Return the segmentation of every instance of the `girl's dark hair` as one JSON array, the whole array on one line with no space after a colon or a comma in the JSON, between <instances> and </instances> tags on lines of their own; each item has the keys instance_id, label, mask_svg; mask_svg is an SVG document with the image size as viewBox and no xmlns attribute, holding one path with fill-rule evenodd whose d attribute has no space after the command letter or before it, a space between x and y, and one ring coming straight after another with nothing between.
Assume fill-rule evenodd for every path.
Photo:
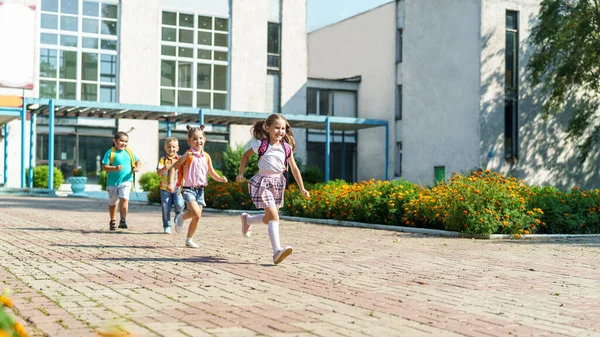
<instances>
[{"instance_id":1,"label":"girl's dark hair","mask_svg":"<svg viewBox=\"0 0 600 337\"><path fill-rule=\"evenodd\" d=\"M196 126L198 127L193 127L189 125L186 126L186 127L188 131L188 139L192 138L193 134L198 131L200 131L206 139L206 136L203 130L204 130L205 126L204 125Z\"/></svg>"},{"instance_id":2,"label":"girl's dark hair","mask_svg":"<svg viewBox=\"0 0 600 337\"><path fill-rule=\"evenodd\" d=\"M119 140L122 136L124 136L128 138L128 134L127 133L122 131L119 131L115 133L114 138L115 140Z\"/></svg>"},{"instance_id":3,"label":"girl's dark hair","mask_svg":"<svg viewBox=\"0 0 600 337\"><path fill-rule=\"evenodd\" d=\"M259 140L263 138L268 138L268 133L266 130L266 126L271 126L277 120L281 120L285 121L286 127L286 132L284 137L284 141L288 143L291 147L294 152L296 147L296 146L293 134L290 123L287 120L282 114L274 113L269 116L264 120L259 121L255 123L251 130L252 135L255 139Z\"/></svg>"}]
</instances>

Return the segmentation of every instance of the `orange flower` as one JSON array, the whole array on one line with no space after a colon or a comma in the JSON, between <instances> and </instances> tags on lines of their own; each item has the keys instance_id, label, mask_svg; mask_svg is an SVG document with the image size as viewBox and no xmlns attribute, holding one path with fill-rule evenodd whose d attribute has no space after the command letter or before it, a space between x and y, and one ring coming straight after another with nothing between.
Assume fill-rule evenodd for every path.
<instances>
[{"instance_id":1,"label":"orange flower","mask_svg":"<svg viewBox=\"0 0 600 337\"><path fill-rule=\"evenodd\" d=\"M8 297L1 295L0 296L0 304L2 304L4 306L11 308L14 306L12 302Z\"/></svg>"}]
</instances>

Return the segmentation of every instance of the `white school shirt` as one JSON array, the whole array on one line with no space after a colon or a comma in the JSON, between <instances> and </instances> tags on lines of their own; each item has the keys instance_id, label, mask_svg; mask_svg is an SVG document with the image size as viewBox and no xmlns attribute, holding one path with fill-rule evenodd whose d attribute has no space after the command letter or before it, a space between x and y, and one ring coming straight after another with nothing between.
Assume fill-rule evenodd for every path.
<instances>
[{"instance_id":1,"label":"white school shirt","mask_svg":"<svg viewBox=\"0 0 600 337\"><path fill-rule=\"evenodd\" d=\"M284 147L281 143L277 143L279 144L273 145L269 144L268 148L260 159L259 158L258 165L259 171L267 173L281 173L286 170L285 163L286 156ZM256 140L252 146L253 151L258 154L258 151L261 144L261 140Z\"/></svg>"}]
</instances>

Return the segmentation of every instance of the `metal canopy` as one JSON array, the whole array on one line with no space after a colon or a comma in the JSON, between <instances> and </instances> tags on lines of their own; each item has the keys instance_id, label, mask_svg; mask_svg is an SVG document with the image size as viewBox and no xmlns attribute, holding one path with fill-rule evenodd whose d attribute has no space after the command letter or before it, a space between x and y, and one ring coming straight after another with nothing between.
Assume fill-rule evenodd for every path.
<instances>
[{"instance_id":1,"label":"metal canopy","mask_svg":"<svg viewBox=\"0 0 600 337\"><path fill-rule=\"evenodd\" d=\"M54 100L55 112L55 117L78 117L156 120L184 123L199 123L199 116L203 117L203 123L226 125L234 124L241 125L250 125L265 118L265 113L245 112L232 111L213 109L165 106L138 105L126 104L68 100ZM383 120L327 116L286 114L285 116L293 128L317 129L325 130L327 118L329 121L331 130L342 130L346 131L370 128L388 125L387 121ZM49 115L49 99L27 99L27 109L36 114Z\"/></svg>"},{"instance_id":2,"label":"metal canopy","mask_svg":"<svg viewBox=\"0 0 600 337\"><path fill-rule=\"evenodd\" d=\"M54 99L23 98L23 106L20 110L21 126L21 188L25 188L25 153L26 141L25 128L27 112L31 113L29 142L30 148L29 167L33 167L33 144L36 115L48 115L49 128L48 143L48 163L54 163L54 117L79 117L127 119L159 120L168 122L166 128L169 132L171 122L199 124L240 125L251 125L260 120L264 120L267 113L229 111L225 110L184 107L142 105ZM385 177L389 180L389 125L387 120L369 119L329 116L286 114L285 116L293 128L300 128L325 130L325 180L329 182L330 170L330 155L331 131L336 130L344 131L365 129L376 127L385 127ZM53 190L54 179L51 169L48 173L48 191ZM33 170L29 170L29 185L32 181ZM6 182L7 162L6 157L4 162ZM5 155L8 144L5 138ZM14 115L15 111L4 113ZM346 157L342 156L342 166ZM342 150L345 144L342 140Z\"/></svg>"}]
</instances>

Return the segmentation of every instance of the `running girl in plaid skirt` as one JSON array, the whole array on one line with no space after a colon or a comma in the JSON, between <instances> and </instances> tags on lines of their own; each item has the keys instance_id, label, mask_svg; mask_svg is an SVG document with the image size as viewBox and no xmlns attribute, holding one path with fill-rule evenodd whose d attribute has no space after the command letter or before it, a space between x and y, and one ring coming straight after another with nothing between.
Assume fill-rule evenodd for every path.
<instances>
[{"instance_id":1,"label":"running girl in plaid skirt","mask_svg":"<svg viewBox=\"0 0 600 337\"><path fill-rule=\"evenodd\" d=\"M235 180L241 183L244 179L244 170L250 156L255 153L259 155L258 166L259 170L258 174L251 178L248 184L251 197L255 206L260 209L264 209L265 213L252 216L242 212L241 218L243 235L248 238L251 234L252 225L261 223L268 224L268 232L273 250L273 263L278 264L292 253L292 247L288 246L281 248L279 234L279 208L283 206L283 199L286 180L283 174L286 172L288 163L300 190L305 197L309 197L309 193L304 187L300 171L294 159L295 142L290 125L282 114L272 114L265 120L256 122L252 129L253 136L256 140L251 148L244 153L240 163L239 174Z\"/></svg>"}]
</instances>

